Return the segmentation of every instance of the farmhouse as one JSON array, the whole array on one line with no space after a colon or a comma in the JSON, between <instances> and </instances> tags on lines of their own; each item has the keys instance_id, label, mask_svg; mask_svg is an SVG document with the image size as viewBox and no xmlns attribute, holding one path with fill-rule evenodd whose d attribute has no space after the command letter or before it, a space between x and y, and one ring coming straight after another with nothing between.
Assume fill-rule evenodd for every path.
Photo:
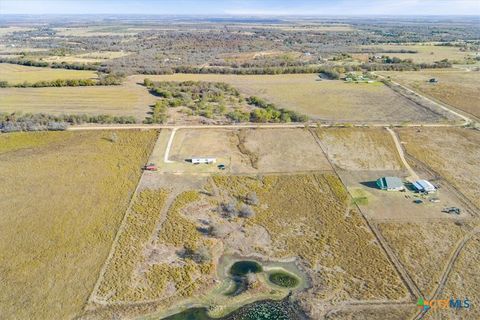
<instances>
[{"instance_id":1,"label":"farmhouse","mask_svg":"<svg viewBox=\"0 0 480 320\"><path fill-rule=\"evenodd\" d=\"M418 180L413 183L413 187L414 187L416 191L426 193L432 193L436 191L436 189L434 185L428 181L426 180Z\"/></svg>"},{"instance_id":2,"label":"farmhouse","mask_svg":"<svg viewBox=\"0 0 480 320\"><path fill-rule=\"evenodd\" d=\"M211 164L216 162L216 158L192 158L191 160L192 164Z\"/></svg>"},{"instance_id":3,"label":"farmhouse","mask_svg":"<svg viewBox=\"0 0 480 320\"><path fill-rule=\"evenodd\" d=\"M400 191L405 189L405 188L401 179L397 177L382 177L376 181L377 186L381 189L383 190L392 191Z\"/></svg>"}]
</instances>

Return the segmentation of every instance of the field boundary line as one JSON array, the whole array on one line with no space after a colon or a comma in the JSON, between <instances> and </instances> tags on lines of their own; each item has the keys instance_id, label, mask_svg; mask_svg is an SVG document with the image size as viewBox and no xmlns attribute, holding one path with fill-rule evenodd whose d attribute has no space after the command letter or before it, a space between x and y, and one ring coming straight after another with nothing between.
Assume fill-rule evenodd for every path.
<instances>
[{"instance_id":1,"label":"field boundary line","mask_svg":"<svg viewBox=\"0 0 480 320\"><path fill-rule=\"evenodd\" d=\"M103 281L105 273L110 262L117 247L119 238L121 234L125 228L127 218L130 213L137 194L139 190L144 176L143 170L138 181L135 189L131 196L129 203L126 209L119 227L117 230L108 255L101 269L98 277L94 287L88 298L86 303L84 309L87 308L90 303L98 303L97 298L97 293L101 283ZM149 158L154 148L154 143L151 149ZM157 141L159 137L159 134L157 134Z\"/></svg>"},{"instance_id":2,"label":"field boundary line","mask_svg":"<svg viewBox=\"0 0 480 320\"><path fill-rule=\"evenodd\" d=\"M442 103L437 102L429 98L424 95L417 92L399 83L376 73L373 74L375 75L386 81L390 81L390 83L399 87L414 95L423 99L444 110L460 118L464 121L463 125L465 126L470 124L473 121L470 118L458 112L453 110Z\"/></svg>"},{"instance_id":3,"label":"field boundary line","mask_svg":"<svg viewBox=\"0 0 480 320\"><path fill-rule=\"evenodd\" d=\"M455 249L451 255L448 262L444 268L442 274L440 278L437 286L430 300L434 300L443 290L449 278L451 272L461 252L465 246L475 235L480 233L480 227L477 226L456 243ZM414 318L414 320L418 320L423 318L427 313L431 309L425 309L427 310L422 309Z\"/></svg>"},{"instance_id":4,"label":"field boundary line","mask_svg":"<svg viewBox=\"0 0 480 320\"><path fill-rule=\"evenodd\" d=\"M410 300L416 296L423 296L421 292L416 284L410 277L408 273L402 264L380 232L376 227L373 222L372 224L369 220L358 205L359 204L354 203L353 205L359 212L361 216L371 231L374 237L378 242L379 246L383 249L383 251L402 281L410 295ZM351 200L353 197L346 185L330 160L320 139L317 134L310 129L310 132L332 167L333 170L341 182Z\"/></svg>"}]
</instances>

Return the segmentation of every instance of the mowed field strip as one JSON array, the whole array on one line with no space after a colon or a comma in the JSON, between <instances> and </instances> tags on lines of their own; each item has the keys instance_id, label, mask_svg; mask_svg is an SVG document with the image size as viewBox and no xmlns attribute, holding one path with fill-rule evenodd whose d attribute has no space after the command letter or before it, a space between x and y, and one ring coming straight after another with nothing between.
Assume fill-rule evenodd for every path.
<instances>
[{"instance_id":1,"label":"mowed field strip","mask_svg":"<svg viewBox=\"0 0 480 320\"><path fill-rule=\"evenodd\" d=\"M77 70L57 69L38 67L25 66L5 63L0 63L0 81L8 81L9 84L18 84L26 81L31 83L39 81L50 81L60 79L94 79L98 78L97 74L93 71L81 70Z\"/></svg>"},{"instance_id":2,"label":"mowed field strip","mask_svg":"<svg viewBox=\"0 0 480 320\"><path fill-rule=\"evenodd\" d=\"M18 111L34 113L63 114L106 114L115 115L134 116L141 122L145 117L149 110L149 106L153 104L156 99L144 87L134 83L126 82L125 84L117 86L70 87L26 88L0 88L0 112L18 112Z\"/></svg>"},{"instance_id":3,"label":"mowed field strip","mask_svg":"<svg viewBox=\"0 0 480 320\"><path fill-rule=\"evenodd\" d=\"M434 122L440 120L439 116L419 106L396 93L381 83L365 84L350 84L337 80L320 80L317 74L260 75L224 75L177 74L173 75L149 76L135 76L130 79L140 83L145 77L157 81L202 81L225 82L234 86L246 95L257 95L275 103L278 107L296 111L309 115L313 119L330 121L357 122L383 122L387 121L394 122Z\"/></svg>"}]
</instances>

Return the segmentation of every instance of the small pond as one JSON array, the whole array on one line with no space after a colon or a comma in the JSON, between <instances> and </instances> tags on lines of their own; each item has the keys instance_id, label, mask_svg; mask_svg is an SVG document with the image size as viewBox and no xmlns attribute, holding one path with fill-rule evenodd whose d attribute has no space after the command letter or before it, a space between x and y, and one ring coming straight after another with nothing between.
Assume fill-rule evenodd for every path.
<instances>
[{"instance_id":1,"label":"small pond","mask_svg":"<svg viewBox=\"0 0 480 320\"><path fill-rule=\"evenodd\" d=\"M263 271L262 267L258 262L249 260L246 260L242 261L238 261L233 264L230 269L230 274L233 276L244 276L248 274L249 273L258 273Z\"/></svg>"},{"instance_id":2,"label":"small pond","mask_svg":"<svg viewBox=\"0 0 480 320\"><path fill-rule=\"evenodd\" d=\"M280 271L276 271L269 274L268 279L271 282L276 285L287 288L293 288L299 285L300 280L295 276L291 274L284 272Z\"/></svg>"}]
</instances>

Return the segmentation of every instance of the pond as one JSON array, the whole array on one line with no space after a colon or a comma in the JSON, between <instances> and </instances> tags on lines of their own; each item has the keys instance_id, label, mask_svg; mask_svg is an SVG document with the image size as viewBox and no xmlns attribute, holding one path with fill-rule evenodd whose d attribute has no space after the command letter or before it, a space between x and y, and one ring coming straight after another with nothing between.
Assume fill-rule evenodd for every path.
<instances>
[{"instance_id":1,"label":"pond","mask_svg":"<svg viewBox=\"0 0 480 320\"><path fill-rule=\"evenodd\" d=\"M276 285L287 288L292 288L296 287L299 283L299 279L295 276L285 272L278 271L270 274L269 273L268 280L271 282Z\"/></svg>"},{"instance_id":2,"label":"pond","mask_svg":"<svg viewBox=\"0 0 480 320\"><path fill-rule=\"evenodd\" d=\"M230 274L233 276L244 276L248 274L249 273L258 273L263 271L263 269L261 265L255 261L246 260L244 261L238 261L233 264L230 269Z\"/></svg>"}]
</instances>

